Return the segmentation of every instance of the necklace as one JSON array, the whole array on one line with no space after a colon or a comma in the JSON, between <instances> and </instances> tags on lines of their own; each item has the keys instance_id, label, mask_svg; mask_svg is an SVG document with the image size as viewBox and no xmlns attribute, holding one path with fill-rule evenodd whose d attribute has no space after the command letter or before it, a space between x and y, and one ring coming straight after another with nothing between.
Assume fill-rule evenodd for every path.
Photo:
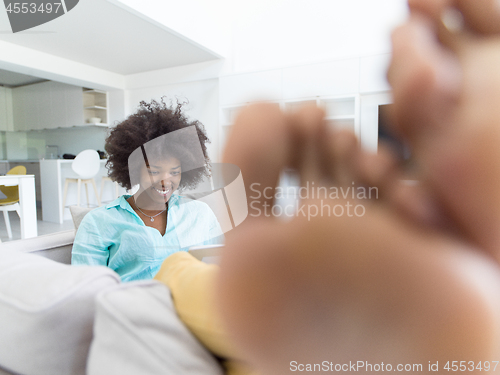
<instances>
[{"instance_id":1,"label":"necklace","mask_svg":"<svg viewBox=\"0 0 500 375\"><path fill-rule=\"evenodd\" d=\"M136 203L134 198L134 203L138 210L144 215L148 217L149 217L151 222L154 222L154 218L158 216L164 212L168 209L168 201L166 207L166 208L157 214L152 216L145 214L139 207Z\"/></svg>"}]
</instances>

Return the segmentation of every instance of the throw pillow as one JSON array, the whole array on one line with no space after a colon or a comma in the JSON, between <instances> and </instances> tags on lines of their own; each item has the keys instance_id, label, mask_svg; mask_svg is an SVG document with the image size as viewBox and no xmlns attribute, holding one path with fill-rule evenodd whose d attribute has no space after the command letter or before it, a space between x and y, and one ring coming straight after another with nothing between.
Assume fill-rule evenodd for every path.
<instances>
[{"instance_id":1,"label":"throw pillow","mask_svg":"<svg viewBox=\"0 0 500 375\"><path fill-rule=\"evenodd\" d=\"M73 222L76 230L78 230L78 228L84 216L94 208L83 207L79 206L71 206L69 207Z\"/></svg>"},{"instance_id":2,"label":"throw pillow","mask_svg":"<svg viewBox=\"0 0 500 375\"><path fill-rule=\"evenodd\" d=\"M13 250L1 249L0 258L0 367L17 374L78 375L85 375L87 357L92 335L96 295L103 290L120 282L118 275L107 267L74 267L56 262L42 257Z\"/></svg>"},{"instance_id":3,"label":"throw pillow","mask_svg":"<svg viewBox=\"0 0 500 375\"><path fill-rule=\"evenodd\" d=\"M205 349L183 324L177 316L168 287L156 281L139 281L119 285L105 291L97 297L94 336L88 360L88 375L107 375L111 374L130 375L144 374L153 375L175 374L204 375L222 375L223 371L216 359Z\"/></svg>"}]
</instances>

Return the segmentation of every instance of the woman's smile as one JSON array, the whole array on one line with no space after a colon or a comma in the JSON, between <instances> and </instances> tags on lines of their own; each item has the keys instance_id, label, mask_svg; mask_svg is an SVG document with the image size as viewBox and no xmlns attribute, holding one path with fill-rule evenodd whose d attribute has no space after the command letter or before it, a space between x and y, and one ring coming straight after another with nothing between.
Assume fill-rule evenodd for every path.
<instances>
[{"instance_id":1,"label":"woman's smile","mask_svg":"<svg viewBox=\"0 0 500 375\"><path fill-rule=\"evenodd\" d=\"M164 197L168 196L171 192L172 191L172 187L171 186L167 187L163 187L159 188L153 186L150 188L159 194Z\"/></svg>"}]
</instances>

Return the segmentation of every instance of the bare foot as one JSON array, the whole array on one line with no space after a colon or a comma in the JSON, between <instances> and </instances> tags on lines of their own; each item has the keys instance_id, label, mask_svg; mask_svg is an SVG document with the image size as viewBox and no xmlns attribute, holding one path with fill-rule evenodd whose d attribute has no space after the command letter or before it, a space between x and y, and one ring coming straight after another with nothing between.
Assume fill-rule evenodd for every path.
<instances>
[{"instance_id":1,"label":"bare foot","mask_svg":"<svg viewBox=\"0 0 500 375\"><path fill-rule=\"evenodd\" d=\"M420 364L424 366L439 361L443 365L453 358L467 358L471 361L487 360L498 348L500 278L493 262L483 254L448 235L432 230L404 217L390 204L364 202L364 215L322 216L311 219L299 217L286 224L270 218L254 218L227 235L227 244L223 258L219 283L221 307L231 333L251 363L267 374L288 373L295 365L327 361L333 365L359 361L392 364ZM349 148L337 154L322 132L321 114L310 108L290 122L285 116L266 106L255 106L244 111L236 124L224 161L240 165L246 184L256 181L276 183L279 172L284 166L297 166L302 175L315 181L327 181L343 168L342 164L352 152ZM326 203L307 199L303 204L316 206ZM331 206L346 204L342 199L325 202ZM263 143L261 129L273 129ZM302 144L290 133L301 132ZM255 151L259 152L257 159L252 157ZM358 177L370 178L361 172ZM268 165L275 174L269 172Z\"/></svg>"},{"instance_id":2,"label":"bare foot","mask_svg":"<svg viewBox=\"0 0 500 375\"><path fill-rule=\"evenodd\" d=\"M465 358L476 363L493 357L498 349L498 341L500 280L497 269L483 255L449 238L444 238L409 225L407 221L379 207L369 206L363 218L321 217L308 221L301 217L287 224L259 219L243 230L228 237L219 280L222 308L229 330L251 363L266 374L288 373L294 365L322 363L326 360L334 365L360 361L375 364L420 364L422 372L428 372L427 364L439 362L442 366L454 358Z\"/></svg>"}]
</instances>

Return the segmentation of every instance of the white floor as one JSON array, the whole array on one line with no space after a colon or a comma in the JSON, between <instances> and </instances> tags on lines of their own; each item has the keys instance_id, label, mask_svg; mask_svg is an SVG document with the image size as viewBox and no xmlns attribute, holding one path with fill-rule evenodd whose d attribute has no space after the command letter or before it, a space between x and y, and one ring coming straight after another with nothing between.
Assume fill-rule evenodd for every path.
<instances>
[{"instance_id":1,"label":"white floor","mask_svg":"<svg viewBox=\"0 0 500 375\"><path fill-rule=\"evenodd\" d=\"M41 220L41 210L37 208L37 214L38 218L37 222L38 232L38 236L71 229L74 229L73 220L65 220L62 224L47 222ZM12 230L12 239L9 239L8 236L4 219L2 214L0 214L0 238L2 242L6 242L12 240L17 240L21 239L20 226L20 221L19 217L16 212L9 212L10 223Z\"/></svg>"}]
</instances>

